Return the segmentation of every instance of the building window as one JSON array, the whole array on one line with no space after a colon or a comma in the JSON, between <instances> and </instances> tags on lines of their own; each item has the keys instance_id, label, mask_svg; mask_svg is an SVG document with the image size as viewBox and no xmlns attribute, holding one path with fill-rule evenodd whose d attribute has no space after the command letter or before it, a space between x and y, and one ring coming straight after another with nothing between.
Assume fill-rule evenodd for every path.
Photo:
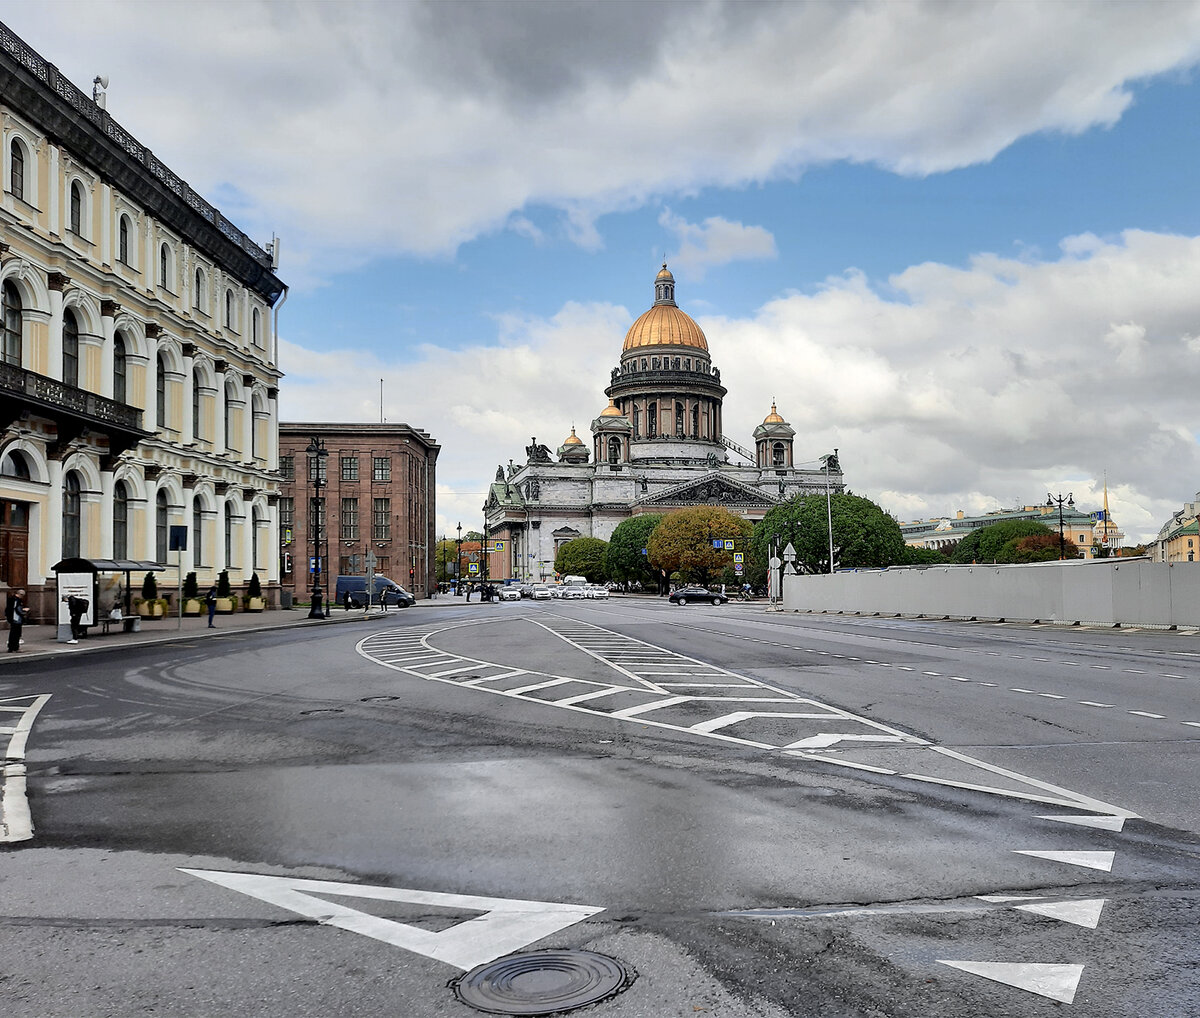
<instances>
[{"instance_id":1,"label":"building window","mask_svg":"<svg viewBox=\"0 0 1200 1018\"><path fill-rule=\"evenodd\" d=\"M234 536L234 522L235 504L227 501L225 505L224 524L224 535L225 563L228 568L235 565L233 552L235 547Z\"/></svg>"},{"instance_id":2,"label":"building window","mask_svg":"<svg viewBox=\"0 0 1200 1018\"><path fill-rule=\"evenodd\" d=\"M160 246L159 259L159 285L165 289L170 290L170 255L168 245L164 243Z\"/></svg>"},{"instance_id":3,"label":"building window","mask_svg":"<svg viewBox=\"0 0 1200 1018\"><path fill-rule=\"evenodd\" d=\"M280 524L281 528L291 528L294 524L295 501L293 497L281 497L278 504L279 508Z\"/></svg>"},{"instance_id":4,"label":"building window","mask_svg":"<svg viewBox=\"0 0 1200 1018\"><path fill-rule=\"evenodd\" d=\"M113 353L113 399L119 402L127 402L127 384L128 374L127 351L126 343L122 334L118 333L114 336Z\"/></svg>"},{"instance_id":5,"label":"building window","mask_svg":"<svg viewBox=\"0 0 1200 1018\"><path fill-rule=\"evenodd\" d=\"M261 315L257 308L252 311L252 344L256 347L261 347Z\"/></svg>"},{"instance_id":6,"label":"building window","mask_svg":"<svg viewBox=\"0 0 1200 1018\"><path fill-rule=\"evenodd\" d=\"M319 480L323 482L327 480L327 463L328 457L316 455L307 457L308 465L308 480L311 482L315 480Z\"/></svg>"},{"instance_id":7,"label":"building window","mask_svg":"<svg viewBox=\"0 0 1200 1018\"><path fill-rule=\"evenodd\" d=\"M256 506L252 511L252 530L251 539L252 557L251 568L256 570L260 567L259 550L259 539L258 541L261 518L260 511Z\"/></svg>"},{"instance_id":8,"label":"building window","mask_svg":"<svg viewBox=\"0 0 1200 1018\"><path fill-rule=\"evenodd\" d=\"M692 408L691 417L691 433L693 437L699 437L699 404L694 404Z\"/></svg>"},{"instance_id":9,"label":"building window","mask_svg":"<svg viewBox=\"0 0 1200 1018\"><path fill-rule=\"evenodd\" d=\"M160 489L156 495L155 512L156 560L159 564L168 562L169 526L167 497L165 491Z\"/></svg>"},{"instance_id":10,"label":"building window","mask_svg":"<svg viewBox=\"0 0 1200 1018\"><path fill-rule=\"evenodd\" d=\"M70 231L77 235L82 235L83 194L81 185L77 181L72 183L70 194Z\"/></svg>"},{"instance_id":11,"label":"building window","mask_svg":"<svg viewBox=\"0 0 1200 1018\"><path fill-rule=\"evenodd\" d=\"M254 398L244 411L250 414L251 455L253 459L257 459L261 458L261 447L259 420L255 412L258 406Z\"/></svg>"},{"instance_id":12,"label":"building window","mask_svg":"<svg viewBox=\"0 0 1200 1018\"><path fill-rule=\"evenodd\" d=\"M621 442L619 438L615 437L610 437L608 441L608 461L614 464L619 462L621 451Z\"/></svg>"},{"instance_id":13,"label":"building window","mask_svg":"<svg viewBox=\"0 0 1200 1018\"><path fill-rule=\"evenodd\" d=\"M194 372L192 380L192 417L193 439L198 442L203 438L201 392L201 379L198 372Z\"/></svg>"},{"instance_id":14,"label":"building window","mask_svg":"<svg viewBox=\"0 0 1200 1018\"><path fill-rule=\"evenodd\" d=\"M162 356L157 357L156 368L156 412L158 427L166 429L167 425L167 398L166 365Z\"/></svg>"},{"instance_id":15,"label":"building window","mask_svg":"<svg viewBox=\"0 0 1200 1018\"><path fill-rule=\"evenodd\" d=\"M281 455L279 458L279 472L282 478L286 480L295 480L294 456L290 455Z\"/></svg>"},{"instance_id":16,"label":"building window","mask_svg":"<svg viewBox=\"0 0 1200 1018\"><path fill-rule=\"evenodd\" d=\"M341 481L359 481L359 461L357 457L340 457L340 463Z\"/></svg>"},{"instance_id":17,"label":"building window","mask_svg":"<svg viewBox=\"0 0 1200 1018\"><path fill-rule=\"evenodd\" d=\"M319 535L323 544L327 538L326 523L326 500L322 497L310 499L309 521L308 519L310 535Z\"/></svg>"},{"instance_id":18,"label":"building window","mask_svg":"<svg viewBox=\"0 0 1200 1018\"><path fill-rule=\"evenodd\" d=\"M129 218L123 215L119 219L118 256L120 262L127 265L129 264Z\"/></svg>"},{"instance_id":19,"label":"building window","mask_svg":"<svg viewBox=\"0 0 1200 1018\"><path fill-rule=\"evenodd\" d=\"M203 310L205 301L204 294L204 275L201 269L197 268L194 277L194 300L193 305L196 310Z\"/></svg>"},{"instance_id":20,"label":"building window","mask_svg":"<svg viewBox=\"0 0 1200 1018\"><path fill-rule=\"evenodd\" d=\"M685 433L684 429L685 425L685 413L683 404L676 401L675 408L675 433L677 437L683 437Z\"/></svg>"},{"instance_id":21,"label":"building window","mask_svg":"<svg viewBox=\"0 0 1200 1018\"><path fill-rule=\"evenodd\" d=\"M16 198L24 200L25 192L25 152L24 147L20 141L14 139L11 144L10 151L10 191Z\"/></svg>"},{"instance_id":22,"label":"building window","mask_svg":"<svg viewBox=\"0 0 1200 1018\"><path fill-rule=\"evenodd\" d=\"M224 424L226 449L232 451L239 451L239 446L236 440L236 431L233 418L233 393L227 388L224 394Z\"/></svg>"},{"instance_id":23,"label":"building window","mask_svg":"<svg viewBox=\"0 0 1200 1018\"><path fill-rule=\"evenodd\" d=\"M225 296L225 326L228 330L233 328L233 295L232 290L227 289Z\"/></svg>"},{"instance_id":24,"label":"building window","mask_svg":"<svg viewBox=\"0 0 1200 1018\"><path fill-rule=\"evenodd\" d=\"M373 472L372 477L374 482L387 482L391 480L391 472L390 457L373 457Z\"/></svg>"},{"instance_id":25,"label":"building window","mask_svg":"<svg viewBox=\"0 0 1200 1018\"><path fill-rule=\"evenodd\" d=\"M636 402L632 406L632 437L635 441L640 438L640 412Z\"/></svg>"},{"instance_id":26,"label":"building window","mask_svg":"<svg viewBox=\"0 0 1200 1018\"><path fill-rule=\"evenodd\" d=\"M778 442L773 444L773 465L778 468L785 466L785 448L783 443Z\"/></svg>"},{"instance_id":27,"label":"building window","mask_svg":"<svg viewBox=\"0 0 1200 1018\"><path fill-rule=\"evenodd\" d=\"M113 498L113 558L118 559L128 559L128 492L124 482L119 481L115 484Z\"/></svg>"},{"instance_id":28,"label":"building window","mask_svg":"<svg viewBox=\"0 0 1200 1018\"><path fill-rule=\"evenodd\" d=\"M3 315L3 362L20 367L22 358L22 303L16 287L10 282L4 282L2 289Z\"/></svg>"},{"instance_id":29,"label":"building window","mask_svg":"<svg viewBox=\"0 0 1200 1018\"><path fill-rule=\"evenodd\" d=\"M341 503L340 532L340 539L346 541L357 541L359 537L359 514L357 498L342 498Z\"/></svg>"},{"instance_id":30,"label":"building window","mask_svg":"<svg viewBox=\"0 0 1200 1018\"><path fill-rule=\"evenodd\" d=\"M75 387L79 385L79 338L78 325L74 314L68 310L63 317L63 352L62 379L65 384Z\"/></svg>"},{"instance_id":31,"label":"building window","mask_svg":"<svg viewBox=\"0 0 1200 1018\"><path fill-rule=\"evenodd\" d=\"M201 504L198 498L193 501L192 536L193 565L200 567L203 563L203 518Z\"/></svg>"},{"instance_id":32,"label":"building window","mask_svg":"<svg viewBox=\"0 0 1200 1018\"><path fill-rule=\"evenodd\" d=\"M373 504L372 539L376 541L385 541L390 540L390 498L375 498Z\"/></svg>"},{"instance_id":33,"label":"building window","mask_svg":"<svg viewBox=\"0 0 1200 1018\"><path fill-rule=\"evenodd\" d=\"M66 475L63 494L62 523L62 554L64 558L75 558L81 555L81 486L77 472L71 471Z\"/></svg>"},{"instance_id":34,"label":"building window","mask_svg":"<svg viewBox=\"0 0 1200 1018\"><path fill-rule=\"evenodd\" d=\"M657 436L658 414L658 404L655 402L649 404L647 408L647 433L648 437L653 438Z\"/></svg>"}]
</instances>

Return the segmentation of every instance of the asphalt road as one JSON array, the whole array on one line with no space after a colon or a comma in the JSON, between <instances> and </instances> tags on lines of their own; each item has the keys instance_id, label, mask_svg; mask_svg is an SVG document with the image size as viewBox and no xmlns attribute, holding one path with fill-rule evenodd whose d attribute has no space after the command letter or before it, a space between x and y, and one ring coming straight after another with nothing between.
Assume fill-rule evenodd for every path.
<instances>
[{"instance_id":1,"label":"asphalt road","mask_svg":"<svg viewBox=\"0 0 1200 1018\"><path fill-rule=\"evenodd\" d=\"M446 985L477 964L533 948L585 949L618 959L637 975L625 991L577 1013L609 1018L837 1016L1182 1016L1200 1013L1200 975L1196 970L1198 821L1195 787L1200 640L1180 634L777 614L742 605L673 607L657 600L424 607L383 619L24 663L0 676L10 735L2 814L10 833L27 802L32 836L0 847L0 989L7 1013L48 1018L102 1015L474 1015Z\"/></svg>"}]
</instances>

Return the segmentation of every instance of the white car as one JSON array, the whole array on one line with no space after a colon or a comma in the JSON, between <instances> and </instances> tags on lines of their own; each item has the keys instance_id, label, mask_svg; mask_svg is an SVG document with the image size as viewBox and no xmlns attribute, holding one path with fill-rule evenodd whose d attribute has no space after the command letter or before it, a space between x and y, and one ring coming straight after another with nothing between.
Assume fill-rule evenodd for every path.
<instances>
[{"instance_id":1,"label":"white car","mask_svg":"<svg viewBox=\"0 0 1200 1018\"><path fill-rule=\"evenodd\" d=\"M554 595L549 587L542 585L536 585L533 589L532 598L536 600L545 600L552 599Z\"/></svg>"},{"instance_id":2,"label":"white car","mask_svg":"<svg viewBox=\"0 0 1200 1018\"><path fill-rule=\"evenodd\" d=\"M562 587L562 599L584 599L588 596L584 587L575 585Z\"/></svg>"},{"instance_id":3,"label":"white car","mask_svg":"<svg viewBox=\"0 0 1200 1018\"><path fill-rule=\"evenodd\" d=\"M586 590L586 596L593 599L606 599L610 596L607 588L599 585L590 585Z\"/></svg>"},{"instance_id":4,"label":"white car","mask_svg":"<svg viewBox=\"0 0 1200 1018\"><path fill-rule=\"evenodd\" d=\"M499 588L498 594L500 601L521 601L521 596L520 587L513 585L509 585Z\"/></svg>"}]
</instances>

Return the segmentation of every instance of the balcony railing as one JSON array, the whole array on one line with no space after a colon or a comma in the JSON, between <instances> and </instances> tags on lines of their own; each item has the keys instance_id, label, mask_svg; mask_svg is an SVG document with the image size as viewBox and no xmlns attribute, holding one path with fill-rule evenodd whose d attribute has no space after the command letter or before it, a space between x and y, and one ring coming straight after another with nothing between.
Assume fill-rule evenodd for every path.
<instances>
[{"instance_id":1,"label":"balcony railing","mask_svg":"<svg viewBox=\"0 0 1200 1018\"><path fill-rule=\"evenodd\" d=\"M0 363L0 395L23 397L42 409L61 408L81 416L122 428L141 430L142 412L136 408L11 364Z\"/></svg>"}]
</instances>

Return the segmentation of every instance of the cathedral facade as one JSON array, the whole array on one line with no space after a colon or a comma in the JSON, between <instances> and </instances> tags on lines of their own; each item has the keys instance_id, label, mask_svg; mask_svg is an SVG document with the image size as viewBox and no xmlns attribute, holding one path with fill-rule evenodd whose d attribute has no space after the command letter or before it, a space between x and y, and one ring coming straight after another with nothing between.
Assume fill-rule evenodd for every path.
<instances>
[{"instance_id":1,"label":"cathedral facade","mask_svg":"<svg viewBox=\"0 0 1200 1018\"><path fill-rule=\"evenodd\" d=\"M488 541L493 550L488 563L490 576L540 580L553 575L553 563L560 545L583 535L608 540L618 523L636 514L667 512L700 505L719 505L751 520L760 520L771 507L799 495L844 491L844 481L836 455L825 457L820 468L797 469L793 453L795 431L773 407L753 433L753 451L727 438L723 432L723 401L726 394L702 329L675 302L675 280L664 263L654 282L654 304L627 330L619 363L604 391L609 403L592 422L590 447L573 429L554 455L534 438L525 451L525 462L498 468L485 508Z\"/></svg>"}]
</instances>

